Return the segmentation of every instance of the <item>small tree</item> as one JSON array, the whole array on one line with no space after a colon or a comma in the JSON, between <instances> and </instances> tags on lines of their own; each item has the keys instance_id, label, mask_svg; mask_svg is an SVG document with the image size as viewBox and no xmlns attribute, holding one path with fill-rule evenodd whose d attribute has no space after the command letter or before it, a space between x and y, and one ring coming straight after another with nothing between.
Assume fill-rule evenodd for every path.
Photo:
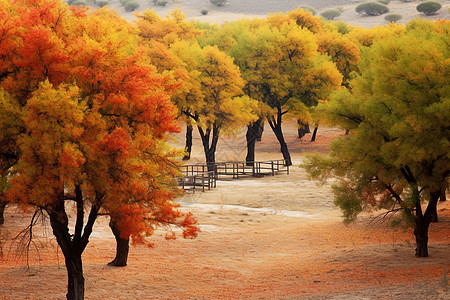
<instances>
[{"instance_id":1,"label":"small tree","mask_svg":"<svg viewBox=\"0 0 450 300\"><path fill-rule=\"evenodd\" d=\"M394 23L400 20L401 18L402 20L402 16L399 14L387 14L384 19L389 22L394 22Z\"/></svg>"},{"instance_id":2,"label":"small tree","mask_svg":"<svg viewBox=\"0 0 450 300\"><path fill-rule=\"evenodd\" d=\"M438 2L434 1L427 1L422 3L421 3L416 7L417 11L421 12L427 15L432 15L436 14L437 11L441 9L442 5Z\"/></svg>"},{"instance_id":3,"label":"small tree","mask_svg":"<svg viewBox=\"0 0 450 300\"><path fill-rule=\"evenodd\" d=\"M125 4L125 10L128 12L134 11L135 10L140 6L138 2L132 1L130 1Z\"/></svg>"},{"instance_id":4,"label":"small tree","mask_svg":"<svg viewBox=\"0 0 450 300\"><path fill-rule=\"evenodd\" d=\"M381 3L377 2L368 2L358 5L355 9L355 11L361 14L364 14L370 16L377 16L389 12L389 8L385 5Z\"/></svg>"},{"instance_id":5,"label":"small tree","mask_svg":"<svg viewBox=\"0 0 450 300\"><path fill-rule=\"evenodd\" d=\"M322 16L327 20L334 20L334 18L338 17L342 14L341 13L339 10L335 9L331 9L321 12L320 15Z\"/></svg>"}]
</instances>

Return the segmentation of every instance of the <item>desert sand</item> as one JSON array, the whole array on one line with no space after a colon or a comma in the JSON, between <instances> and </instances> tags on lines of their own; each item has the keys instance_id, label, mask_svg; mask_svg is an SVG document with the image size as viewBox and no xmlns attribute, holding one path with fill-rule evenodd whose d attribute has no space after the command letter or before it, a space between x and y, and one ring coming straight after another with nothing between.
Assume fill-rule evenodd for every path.
<instances>
[{"instance_id":1,"label":"desert sand","mask_svg":"<svg viewBox=\"0 0 450 300\"><path fill-rule=\"evenodd\" d=\"M326 153L328 142L344 134L341 130L320 127L317 142L311 144L309 134L301 140L296 137L295 122L286 122L285 134L294 162L289 175L283 174L258 178L219 181L216 189L204 192L188 193L179 199L183 211L191 211L198 219L202 231L196 239L164 240L164 230L159 230L151 239L155 247L131 246L128 266L121 268L110 267L105 264L113 259L115 252L115 240L108 226L108 220L102 216L96 223L93 235L83 257L86 286L85 299L413 299L450 299L445 279L450 277L450 201L439 203L439 222L430 226L429 258L414 257L414 237L411 229L391 228L388 223L372 221L376 213L362 215L354 224L343 225L340 210L334 206L330 183L321 186L309 181L303 169L298 167L305 152L317 151ZM36 247L31 249L28 268L25 255L19 255L14 243L3 245L0 261L0 299L64 299L67 287L64 260L46 221L34 230ZM217 160L243 160L245 155L245 135L242 131L234 137L220 137ZM13 236L30 220L30 215L22 213L15 206L6 209L6 223L0 228L2 236ZM261 142L257 142L256 159L281 159L275 136L266 128ZM200 141L197 133L194 138L193 162L203 161ZM176 135L179 145L183 145L183 132Z\"/></svg>"}]
</instances>

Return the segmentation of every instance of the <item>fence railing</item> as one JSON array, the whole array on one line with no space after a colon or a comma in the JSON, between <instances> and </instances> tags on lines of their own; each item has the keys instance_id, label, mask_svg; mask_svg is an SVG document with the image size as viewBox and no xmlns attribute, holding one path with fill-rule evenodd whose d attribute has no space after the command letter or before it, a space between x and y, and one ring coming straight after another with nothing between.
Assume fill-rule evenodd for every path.
<instances>
[{"instance_id":1,"label":"fence railing","mask_svg":"<svg viewBox=\"0 0 450 300\"><path fill-rule=\"evenodd\" d=\"M198 188L202 188L202 191L216 187L216 181L225 176L230 176L234 179L239 179L239 177L246 176L261 177L269 175L273 176L281 172L285 172L289 175L289 166L287 166L285 160L271 160L267 161L241 162L219 162L211 164L188 164L181 166L180 170L183 176L178 178L178 186L186 191L194 191Z\"/></svg>"}]
</instances>

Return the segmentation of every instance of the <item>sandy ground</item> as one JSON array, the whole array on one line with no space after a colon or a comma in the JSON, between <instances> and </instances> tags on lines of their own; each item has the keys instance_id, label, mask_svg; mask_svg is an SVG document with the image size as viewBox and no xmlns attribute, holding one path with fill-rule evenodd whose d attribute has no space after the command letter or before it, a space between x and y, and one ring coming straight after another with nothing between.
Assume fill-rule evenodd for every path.
<instances>
[{"instance_id":1,"label":"sandy ground","mask_svg":"<svg viewBox=\"0 0 450 300\"><path fill-rule=\"evenodd\" d=\"M351 24L370 28L378 25L385 26L388 22L384 20L385 15L372 17L362 16L354 10L357 5L367 1L359 0L302 0L298 1L294 0L228 0L224 6L220 7L215 6L207 0L170 0L168 4L164 7L156 5L150 0L137 0L140 4L138 11L142 12L148 9L155 10L160 16L164 17L172 10L177 7L181 9L187 16L188 20L192 19L204 22L215 23L219 24L227 21L231 21L245 18L266 17L269 13L286 12L304 6L313 8L319 13L327 9L336 8L344 9L342 15L334 20L343 20ZM421 1L417 0L410 2L402 2L399 0L391 0L388 6L391 13L396 13L402 15L402 19L398 22L403 24L415 18L419 17L427 19L450 19L449 9L450 5L450 0L440 0L442 7L435 16L427 16L417 11L416 7ZM124 8L118 0L110 0L110 7L130 21L136 18L132 12L126 12ZM208 9L208 14L203 16L200 12L203 9ZM96 7L92 2L91 6Z\"/></svg>"},{"instance_id":2,"label":"sandy ground","mask_svg":"<svg viewBox=\"0 0 450 300\"><path fill-rule=\"evenodd\" d=\"M444 283L450 276L450 201L439 204L440 222L430 226L430 257L418 259L414 255L414 239L411 229L392 228L386 223L371 222L371 215L365 215L349 226L343 225L339 210L333 206L330 185L319 186L308 180L304 171L296 166L302 159L303 153L316 150L324 152L329 141L341 135L341 131L329 128L320 128L317 143L308 142L309 136L302 140L296 139L294 122L288 122L285 127L285 135L293 157L294 164L289 175L283 174L256 179L251 178L219 181L216 189L202 193L187 194L179 199L183 210L192 211L198 219L202 231L196 240L165 240L162 230L150 239L156 244L152 249L142 246L131 247L128 267L121 268L108 267L106 263L113 259L115 242L104 218L100 218L94 228L94 233L83 256L86 285L86 299L403 299L450 299L450 292ZM0 299L63 299L66 292L66 272L63 258L46 223L40 226L36 228L36 248L31 249L29 267L26 267L26 256L16 254L20 250L9 244L3 246L0 261ZM233 137L222 137L218 146L218 160L242 159L245 154L245 135L241 133ZM10 206L6 212L6 224L0 228L1 236L13 236L31 217ZM273 134L266 128L262 141L257 144L257 160L281 158ZM202 161L200 141L195 135L193 161ZM182 144L182 134L178 144Z\"/></svg>"}]
</instances>

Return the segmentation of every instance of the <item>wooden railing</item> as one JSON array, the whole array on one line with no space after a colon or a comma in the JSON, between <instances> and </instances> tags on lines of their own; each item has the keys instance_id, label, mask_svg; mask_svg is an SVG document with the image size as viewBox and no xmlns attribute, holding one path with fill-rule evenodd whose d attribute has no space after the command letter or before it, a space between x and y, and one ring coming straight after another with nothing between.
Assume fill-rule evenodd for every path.
<instances>
[{"instance_id":1,"label":"wooden railing","mask_svg":"<svg viewBox=\"0 0 450 300\"><path fill-rule=\"evenodd\" d=\"M194 191L198 188L202 188L202 191L216 187L216 181L225 176L230 176L234 179L239 179L239 177L245 176L262 177L268 175L273 176L281 172L285 172L289 175L289 166L286 165L285 160L269 160L271 161L239 162L220 162L212 164L189 164L181 166L180 170L184 177L178 177L178 185L186 191Z\"/></svg>"}]
</instances>

